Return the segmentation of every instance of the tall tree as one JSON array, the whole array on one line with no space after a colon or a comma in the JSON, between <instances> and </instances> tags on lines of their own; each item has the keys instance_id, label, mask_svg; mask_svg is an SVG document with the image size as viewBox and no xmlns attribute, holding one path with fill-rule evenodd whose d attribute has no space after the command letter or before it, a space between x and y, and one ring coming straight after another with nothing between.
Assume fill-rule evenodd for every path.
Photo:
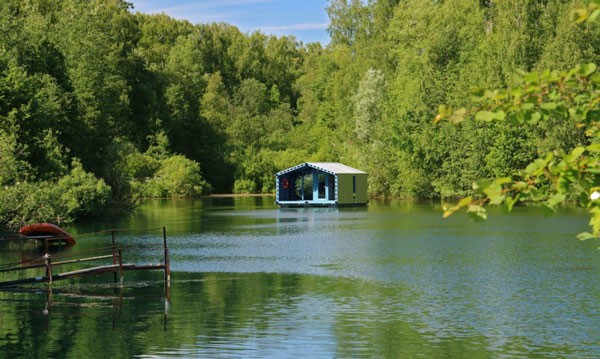
<instances>
[{"instance_id":1,"label":"tall tree","mask_svg":"<svg viewBox=\"0 0 600 359\"><path fill-rule=\"evenodd\" d=\"M135 70L136 62L131 56L139 36L139 31L134 17L128 12L128 3L118 0L93 1L69 0L63 2L55 28L55 40L65 59L68 74L76 101L77 120L71 124L68 135L74 155L81 158L85 167L102 176L104 165L107 160L108 146L116 136L132 133L132 125L138 118L133 117L130 106L132 90L131 75Z\"/></svg>"}]
</instances>

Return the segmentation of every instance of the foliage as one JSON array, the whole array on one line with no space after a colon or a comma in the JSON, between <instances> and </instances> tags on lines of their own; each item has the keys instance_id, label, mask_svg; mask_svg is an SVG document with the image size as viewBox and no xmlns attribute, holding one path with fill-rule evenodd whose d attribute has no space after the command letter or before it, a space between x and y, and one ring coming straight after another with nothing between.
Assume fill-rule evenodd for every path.
<instances>
[{"instance_id":1,"label":"foliage","mask_svg":"<svg viewBox=\"0 0 600 359\"><path fill-rule=\"evenodd\" d=\"M600 74L595 63L579 64L567 71L546 70L520 73L516 78L514 85L506 89L490 90L474 89L472 94L480 105L471 109L461 108L456 110L444 105L440 106L436 121L444 118L455 124L461 123L466 116L473 116L475 120L486 123L501 122L517 128L528 125L535 125L557 119L567 122L581 134L577 143L562 147L558 147L528 164L524 169L516 171L508 177L476 181L472 186L478 197L465 197L456 205L445 210L444 218L463 208L474 217L485 219L487 215L483 204L505 204L509 210L518 202L539 202L546 213L552 213L557 206L571 199L588 208L591 215L591 233L581 233L579 238L586 239L600 236L600 88ZM573 18L579 23L594 20L600 12L600 3L592 1L587 8L573 10Z\"/></svg>"},{"instance_id":2,"label":"foliage","mask_svg":"<svg viewBox=\"0 0 600 359\"><path fill-rule=\"evenodd\" d=\"M8 134L2 130L0 130L0 186L8 186L26 180L30 175L32 171L29 163L20 158L25 149L22 145L18 146L14 133Z\"/></svg>"},{"instance_id":3,"label":"foliage","mask_svg":"<svg viewBox=\"0 0 600 359\"><path fill-rule=\"evenodd\" d=\"M583 79L578 72L565 79L565 72L577 64L598 63L600 52L597 0L584 9L577 0L520 1L334 0L328 2L330 44L303 44L292 37L275 37L258 32L246 34L229 24L193 24L163 15L140 15L124 0L67 0L59 2L6 0L0 3L0 133L0 185L8 187L1 195L11 202L24 200L21 218L52 218L56 199L44 190L72 174L74 158L84 171L110 187L111 201L97 200L93 205L76 189L63 202L73 204L59 214L74 217L99 206L128 206L146 196L195 196L210 192L273 193L273 173L304 161L338 161L368 171L371 196L434 198L456 196L477 196L471 184L479 178L498 177L526 180L527 174L518 175L515 171L557 149L545 168L559 165L577 147L587 148L576 161L593 158L592 137L585 137L589 126L577 128L560 119L573 106L577 118L585 91L571 93L568 99L551 99L551 92ZM516 69L523 69L521 101L532 101L536 85L548 109L536 103L519 117L516 110L506 108L517 95L499 99L480 91L478 99L465 96L472 87L509 88ZM480 121L465 121L459 126L430 122L439 103L452 103L459 109L478 109ZM570 178L565 197L573 198L581 187L588 191L597 186L588 178ZM464 115L446 107L442 110L454 123L477 112L465 111ZM19 217L3 201L2 222ZM559 68L559 73L544 73L545 68ZM25 190L40 193L35 198L25 195ZM594 73L585 80L590 89ZM93 195L104 199L103 190Z\"/></svg>"},{"instance_id":4,"label":"foliage","mask_svg":"<svg viewBox=\"0 0 600 359\"><path fill-rule=\"evenodd\" d=\"M84 170L79 160L74 160L69 173L63 176L55 182L44 181L38 182L17 182L11 185L6 185L0 193L0 217L4 226L11 229L16 229L26 224L37 222L69 222L78 217L96 213L110 200L110 188L101 179L97 179L94 175Z\"/></svg>"},{"instance_id":5,"label":"foliage","mask_svg":"<svg viewBox=\"0 0 600 359\"><path fill-rule=\"evenodd\" d=\"M153 178L148 181L145 189L151 197L191 197L201 195L209 190L209 186L202 178L199 164L181 155L175 155L160 161L159 167Z\"/></svg>"},{"instance_id":6,"label":"foliage","mask_svg":"<svg viewBox=\"0 0 600 359\"><path fill-rule=\"evenodd\" d=\"M97 179L94 175L84 170L81 164L78 160L74 159L69 174L60 178L53 188L53 194L58 198L54 205L57 219L64 221L69 221L81 215L89 215L97 212L110 200L110 188L101 179Z\"/></svg>"},{"instance_id":7,"label":"foliage","mask_svg":"<svg viewBox=\"0 0 600 359\"><path fill-rule=\"evenodd\" d=\"M210 185L204 180L198 163L183 156L171 154L168 149L168 138L160 131L156 136L151 136L151 144L145 153L141 153L131 143L117 139L114 142L116 158L113 162L113 168L115 172L114 178L119 178L121 183L112 185L113 190L119 186L125 186L127 190L125 192L129 197L130 204L135 204L139 199L149 197L194 197L211 191Z\"/></svg>"}]
</instances>

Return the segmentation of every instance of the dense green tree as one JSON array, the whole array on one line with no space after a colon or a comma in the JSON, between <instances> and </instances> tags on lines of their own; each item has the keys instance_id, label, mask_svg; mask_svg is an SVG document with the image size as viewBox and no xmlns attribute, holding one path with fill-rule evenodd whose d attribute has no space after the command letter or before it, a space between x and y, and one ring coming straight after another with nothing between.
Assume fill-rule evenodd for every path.
<instances>
[{"instance_id":1,"label":"dense green tree","mask_svg":"<svg viewBox=\"0 0 600 359\"><path fill-rule=\"evenodd\" d=\"M420 197L470 196L473 192L472 184L477 178L509 175L552 150L567 152L589 143L584 126L574 126L555 111L540 118L531 111L506 121L466 121L459 126L433 121L438 103L451 103L457 108L477 108L490 105L480 99L496 100L497 93L481 91L470 97L473 88L507 88L517 81L549 67L564 71L580 63L598 64L600 49L598 21L578 26L568 16L582 4L576 0L518 1L330 0L326 9L330 17L331 42L327 46L317 43L303 45L292 36L276 37L257 32L246 34L228 23L193 24L163 15L134 14L130 4L121 0L69 0L58 2L43 0L7 0L0 3L0 131L0 185L7 187L0 195L8 201L28 201L16 211L2 206L2 223L20 223L37 218L77 217L103 206L109 186L112 200L126 206L145 196L200 195L211 190L221 192L273 192L273 173L303 161L340 161L368 171L371 196ZM59 197L42 186L82 186L85 190L65 191L67 198ZM453 123L466 115L441 108ZM71 205L55 211L48 204L62 201ZM594 9L588 11L587 19L598 16Z\"/></svg>"},{"instance_id":2,"label":"dense green tree","mask_svg":"<svg viewBox=\"0 0 600 359\"><path fill-rule=\"evenodd\" d=\"M98 175L103 176L102 170L106 167L104 161L109 146L113 138L122 134L132 134L135 122L131 109L132 83L136 62L131 56L139 37L138 24L129 12L127 3L119 0L109 1L91 1L71 0L62 3L62 8L57 14L55 40L65 59L67 71L76 101L77 114L70 126L66 129L73 154L81 158L84 165Z\"/></svg>"},{"instance_id":3,"label":"dense green tree","mask_svg":"<svg viewBox=\"0 0 600 359\"><path fill-rule=\"evenodd\" d=\"M160 161L159 168L152 179L147 184L148 194L154 197L191 197L200 195L209 191L209 186L202 178L200 166L197 162L191 160L181 155L175 155Z\"/></svg>"},{"instance_id":4,"label":"dense green tree","mask_svg":"<svg viewBox=\"0 0 600 359\"><path fill-rule=\"evenodd\" d=\"M202 161L206 179L207 179L216 192L223 193L230 191L232 187L234 165L228 156L231 151L231 144L228 140L228 136L227 129L230 124L231 110L231 103L225 86L219 71L207 76L207 81L206 89L201 99L200 106L200 116L206 121L207 127L211 130L206 132L207 135L202 137L207 149L207 155Z\"/></svg>"},{"instance_id":5,"label":"dense green tree","mask_svg":"<svg viewBox=\"0 0 600 359\"><path fill-rule=\"evenodd\" d=\"M141 34L135 51L143 58L146 65L149 70L154 72L161 73L165 68L171 50L177 42L179 37L185 37L193 32L193 27L189 22L176 20L164 14L156 15L148 15L137 13L137 17Z\"/></svg>"},{"instance_id":6,"label":"dense green tree","mask_svg":"<svg viewBox=\"0 0 600 359\"><path fill-rule=\"evenodd\" d=\"M332 45L342 45L351 46L371 35L372 22L369 7L363 4L362 0L330 0L327 10L330 20L330 24L328 29L331 39Z\"/></svg>"}]
</instances>

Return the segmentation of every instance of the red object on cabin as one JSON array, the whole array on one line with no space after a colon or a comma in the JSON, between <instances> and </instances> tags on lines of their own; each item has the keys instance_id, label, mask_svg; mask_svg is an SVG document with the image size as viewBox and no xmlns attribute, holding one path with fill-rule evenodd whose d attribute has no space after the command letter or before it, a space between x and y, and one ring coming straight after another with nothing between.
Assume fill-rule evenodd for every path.
<instances>
[{"instance_id":1,"label":"red object on cabin","mask_svg":"<svg viewBox=\"0 0 600 359\"><path fill-rule=\"evenodd\" d=\"M77 244L70 234L63 229L53 224L49 223L36 223L22 227L19 231L21 235L35 239L35 237L43 237L43 239L47 239L51 242L58 242L62 241L68 246Z\"/></svg>"}]
</instances>

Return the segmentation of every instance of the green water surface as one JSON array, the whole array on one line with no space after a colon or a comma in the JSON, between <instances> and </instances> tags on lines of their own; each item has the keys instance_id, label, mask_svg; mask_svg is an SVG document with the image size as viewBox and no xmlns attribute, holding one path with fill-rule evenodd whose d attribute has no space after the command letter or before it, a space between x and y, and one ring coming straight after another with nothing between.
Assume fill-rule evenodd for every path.
<instances>
[{"instance_id":1,"label":"green water surface","mask_svg":"<svg viewBox=\"0 0 600 359\"><path fill-rule=\"evenodd\" d=\"M143 263L161 262L161 226L166 227L172 265L170 289L164 287L163 272L125 272L123 288L114 284L113 273L55 282L50 293L44 284L0 291L0 358L142 358L171 357L194 358L437 358L600 357L600 253L598 243L577 241L576 234L586 229L586 211L566 208L552 218L543 218L536 209L516 208L512 214L494 210L487 222L475 223L461 215L442 220L438 204L372 201L367 208L337 209L277 209L271 196L242 198L208 198L200 200L152 200L125 218L88 221L67 228L79 242L61 254L92 250L110 245L110 234L101 231L113 228L140 230L117 233L117 243L127 249L123 259ZM0 263L14 263L40 256L40 250L30 245L4 243L0 248ZM0 280L7 280L13 273L0 273ZM82 264L74 264L67 269L81 268ZM39 275L32 270L20 275Z\"/></svg>"}]
</instances>

